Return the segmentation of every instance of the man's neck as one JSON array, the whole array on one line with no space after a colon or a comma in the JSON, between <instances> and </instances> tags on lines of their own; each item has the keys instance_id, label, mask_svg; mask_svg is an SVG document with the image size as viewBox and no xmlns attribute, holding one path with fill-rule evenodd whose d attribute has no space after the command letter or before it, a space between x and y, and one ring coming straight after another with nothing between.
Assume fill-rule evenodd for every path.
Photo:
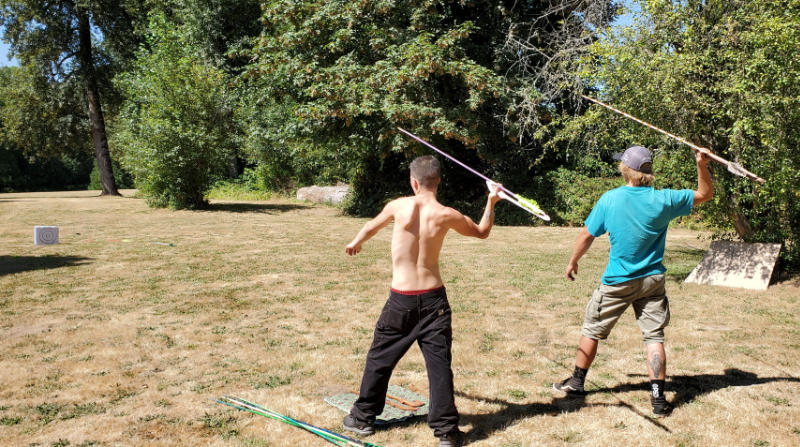
<instances>
[{"instance_id":1,"label":"man's neck","mask_svg":"<svg viewBox=\"0 0 800 447\"><path fill-rule=\"evenodd\" d=\"M415 197L421 198L427 200L437 200L436 197L436 189L432 190L423 188L419 188L415 193Z\"/></svg>"}]
</instances>

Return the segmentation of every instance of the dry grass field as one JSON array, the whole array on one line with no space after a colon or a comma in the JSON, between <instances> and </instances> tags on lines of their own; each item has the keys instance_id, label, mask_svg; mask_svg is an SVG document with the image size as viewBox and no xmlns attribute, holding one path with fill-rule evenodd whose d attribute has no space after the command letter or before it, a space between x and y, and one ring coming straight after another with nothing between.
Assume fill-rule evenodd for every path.
<instances>
[{"instance_id":1,"label":"dry grass field","mask_svg":"<svg viewBox=\"0 0 800 447\"><path fill-rule=\"evenodd\" d=\"M304 421L340 432L342 413L322 401L325 396L358 387L374 324L388 293L390 277L389 231L384 230L353 259L343 249L365 220L341 216L336 209L279 199L263 202L215 202L210 212L152 210L140 199L91 197L95 192L0 194L0 446L326 446L322 439L283 424L215 404L218 395L239 395ZM584 400L559 398L549 386L571 373L583 309L605 266L608 238L599 238L583 261L577 282L565 281L562 273L578 231L574 228L496 227L487 241L447 236L441 266L454 313L454 373L461 424L471 446L800 446L800 283L791 279L762 292L681 283L711 242L703 234L681 229L671 230L666 255L673 320L667 332L668 396L677 406L672 417L651 419L643 347L632 313L626 315L600 350L587 382L589 394ZM367 440L389 447L433 445L435 440L424 419L378 432ZM396 368L392 383L428 390L423 358L415 346ZM33 246L33 225L59 225L60 245Z\"/></svg>"}]
</instances>

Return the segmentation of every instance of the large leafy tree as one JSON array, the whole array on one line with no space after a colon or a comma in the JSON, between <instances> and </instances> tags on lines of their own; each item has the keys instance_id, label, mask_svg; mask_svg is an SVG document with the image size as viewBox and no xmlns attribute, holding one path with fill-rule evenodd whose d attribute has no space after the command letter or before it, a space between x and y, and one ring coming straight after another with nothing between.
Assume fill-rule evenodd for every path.
<instances>
[{"instance_id":1,"label":"large leafy tree","mask_svg":"<svg viewBox=\"0 0 800 447\"><path fill-rule=\"evenodd\" d=\"M56 85L35 85L40 79L30 73L28 67L0 67L0 190L20 191L41 188L72 188L85 185L93 161L87 152L74 149L81 147L83 141L74 141L71 136L87 133L83 121L74 119L70 109L81 103L81 99L67 94ZM18 143L23 141L28 145L41 149L36 151L26 151Z\"/></svg>"},{"instance_id":2,"label":"large leafy tree","mask_svg":"<svg viewBox=\"0 0 800 447\"><path fill-rule=\"evenodd\" d=\"M0 25L5 27L5 39L10 42L13 52L34 79L31 83L36 95L47 101L54 101L51 115L70 114L68 121L74 123L65 140L77 146L88 128L101 179L103 194L117 195L107 140L101 92L108 82L117 62L131 55L136 46L135 16L132 12L143 9L141 1L77 0L37 1L32 0L0 0ZM31 128L19 126L17 132L19 145L30 150L58 150L58 144L35 145L36 140L42 138ZM75 99L77 93L84 98L85 107L78 107L67 113L60 98L70 101ZM41 118L48 114L46 106Z\"/></svg>"},{"instance_id":3,"label":"large leafy tree","mask_svg":"<svg viewBox=\"0 0 800 447\"><path fill-rule=\"evenodd\" d=\"M172 13L176 22L181 23L196 49L199 56L205 60L231 71L237 71L248 62L246 58L237 57L238 51L250 45L250 39L258 35L261 30L261 24L259 19L261 14L261 0L181 0L177 1L173 0Z\"/></svg>"},{"instance_id":4,"label":"large leafy tree","mask_svg":"<svg viewBox=\"0 0 800 447\"><path fill-rule=\"evenodd\" d=\"M75 83L76 79L72 78L58 82L42 77L32 65L4 68L0 84L0 126L3 140L16 146L26 148L27 155L32 159L54 158L64 155L74 155L85 150L90 128L84 114L74 112L85 108L85 97Z\"/></svg>"},{"instance_id":5,"label":"large leafy tree","mask_svg":"<svg viewBox=\"0 0 800 447\"><path fill-rule=\"evenodd\" d=\"M595 70L588 79L608 101L658 126L665 128L744 166L767 180L763 186L717 169L714 178L717 193L714 201L704 206L703 212L710 222L724 229L730 229L746 241L785 242L784 260L795 266L800 265L800 196L796 185L800 182L800 1L693 0L674 2L666 0L642 0L642 16L629 27L595 46ZM694 171L689 149L669 141L638 125L610 115L602 110L593 110L588 114L571 121L563 131L585 149L612 147L617 150L632 142L649 143L659 154L656 163L664 186L692 187Z\"/></svg>"},{"instance_id":6,"label":"large leafy tree","mask_svg":"<svg viewBox=\"0 0 800 447\"><path fill-rule=\"evenodd\" d=\"M526 73L518 68L519 49L505 44L513 24L534 23L555 32L558 22L571 15L578 2L566 2L558 12L539 2L495 1L368 0L363 2L310 0L302 1L273 0L264 2L264 30L251 52L254 61L247 78L252 89L246 118L249 140L258 142L250 150L265 163L278 159L287 162L286 172L290 177L301 159L326 165L328 175L353 182L356 195L351 211L369 213L380 207L387 197L408 188L400 169L419 148L397 133L397 125L413 131L514 187L529 184L528 177L543 167L535 167L539 147L520 147L516 133L508 131L508 116L515 111L516 96L524 85L517 80ZM472 199L482 191L473 177L454 169L447 173L448 191L443 191L445 200ZM556 34L542 34L538 43L543 46Z\"/></svg>"}]
</instances>

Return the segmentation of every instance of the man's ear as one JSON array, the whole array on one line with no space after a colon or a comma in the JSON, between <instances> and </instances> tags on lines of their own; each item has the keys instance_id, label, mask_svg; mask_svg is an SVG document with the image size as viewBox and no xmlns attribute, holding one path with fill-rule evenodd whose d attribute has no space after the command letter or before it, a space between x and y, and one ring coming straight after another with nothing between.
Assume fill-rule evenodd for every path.
<instances>
[{"instance_id":1,"label":"man's ear","mask_svg":"<svg viewBox=\"0 0 800 447\"><path fill-rule=\"evenodd\" d=\"M420 188L420 186L418 181L415 177L411 176L410 179L410 183L411 187L415 194Z\"/></svg>"}]
</instances>

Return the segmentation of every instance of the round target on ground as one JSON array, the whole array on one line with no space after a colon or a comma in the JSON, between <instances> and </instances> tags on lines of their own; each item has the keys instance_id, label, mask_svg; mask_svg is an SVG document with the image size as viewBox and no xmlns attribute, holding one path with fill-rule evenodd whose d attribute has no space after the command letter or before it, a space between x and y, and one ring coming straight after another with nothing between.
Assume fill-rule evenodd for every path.
<instances>
[{"instance_id":1,"label":"round target on ground","mask_svg":"<svg viewBox=\"0 0 800 447\"><path fill-rule=\"evenodd\" d=\"M58 243L58 227L54 226L36 226L34 232L35 245L49 245Z\"/></svg>"}]
</instances>

